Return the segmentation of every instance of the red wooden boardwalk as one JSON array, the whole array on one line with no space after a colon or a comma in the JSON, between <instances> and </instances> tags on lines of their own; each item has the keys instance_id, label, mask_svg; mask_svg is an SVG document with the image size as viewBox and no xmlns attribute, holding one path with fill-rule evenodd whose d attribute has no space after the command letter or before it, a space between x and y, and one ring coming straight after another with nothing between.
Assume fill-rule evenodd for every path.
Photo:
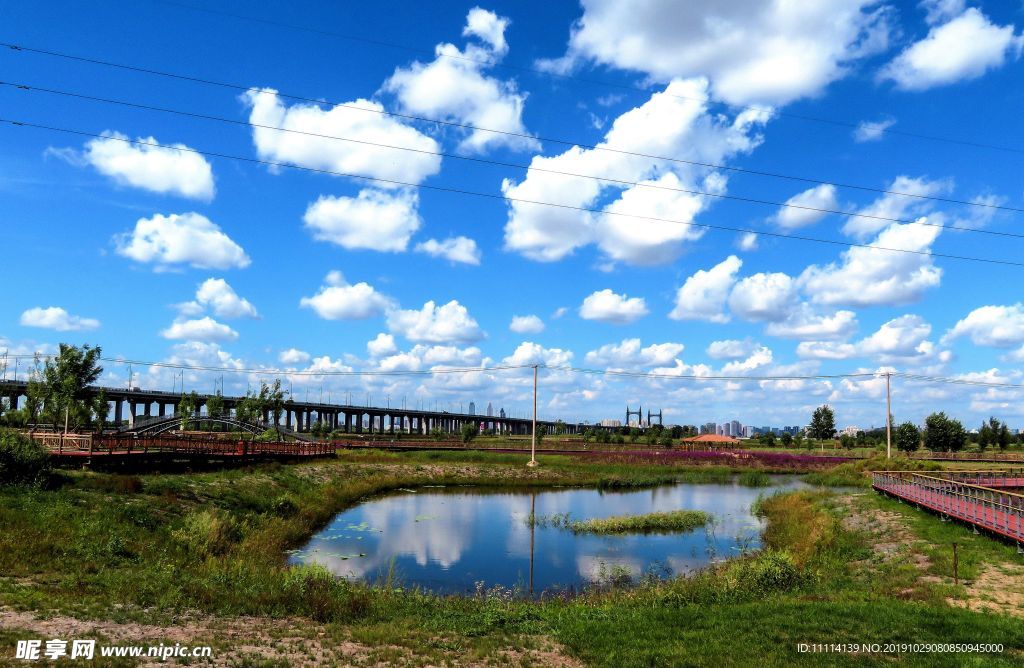
<instances>
[{"instance_id":1,"label":"red wooden boardwalk","mask_svg":"<svg viewBox=\"0 0 1024 668\"><path fill-rule=\"evenodd\" d=\"M266 442L183 436L140 437L130 436L106 436L72 442L56 441L47 444L52 456L58 459L75 460L86 458L139 458L147 456L170 456L190 458L208 457L227 458L303 458L333 455L336 450L335 444L320 442Z\"/></svg>"},{"instance_id":2,"label":"red wooden boardwalk","mask_svg":"<svg viewBox=\"0 0 1024 668\"><path fill-rule=\"evenodd\" d=\"M1019 544L1024 543L1024 496L1007 490L1024 487L1024 471L1002 471L936 472L923 473L899 471L873 472L873 488L949 517L954 518L1013 540Z\"/></svg>"}]
</instances>

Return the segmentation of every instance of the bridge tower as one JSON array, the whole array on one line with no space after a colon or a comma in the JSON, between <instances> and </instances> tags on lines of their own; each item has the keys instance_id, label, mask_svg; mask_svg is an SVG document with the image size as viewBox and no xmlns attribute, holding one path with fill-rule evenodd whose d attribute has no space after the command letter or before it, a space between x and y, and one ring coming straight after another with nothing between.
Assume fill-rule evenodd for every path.
<instances>
[{"instance_id":1,"label":"bridge tower","mask_svg":"<svg viewBox=\"0 0 1024 668\"><path fill-rule=\"evenodd\" d=\"M663 409L659 409L659 410L656 414L649 410L647 414L647 422L648 426L653 426L652 417L657 417L659 425L663 426Z\"/></svg>"},{"instance_id":2,"label":"bridge tower","mask_svg":"<svg viewBox=\"0 0 1024 668\"><path fill-rule=\"evenodd\" d=\"M642 405L640 405L636 411L631 411L627 405L626 417L625 421L624 426L629 426L630 421L630 417L634 415L637 417L638 426L642 426L643 415L642 414Z\"/></svg>"}]
</instances>

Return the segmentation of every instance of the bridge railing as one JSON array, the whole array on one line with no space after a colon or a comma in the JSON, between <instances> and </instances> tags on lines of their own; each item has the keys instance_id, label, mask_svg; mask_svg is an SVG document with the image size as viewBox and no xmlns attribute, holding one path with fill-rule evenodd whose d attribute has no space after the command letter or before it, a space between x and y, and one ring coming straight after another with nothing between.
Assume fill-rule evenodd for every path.
<instances>
[{"instance_id":1,"label":"bridge railing","mask_svg":"<svg viewBox=\"0 0 1024 668\"><path fill-rule=\"evenodd\" d=\"M946 472L930 474L902 471L879 471L873 473L873 487L943 514L974 524L1018 541L1024 541L1024 495L959 480L958 475L948 476ZM979 476L987 475L989 480L1001 479L1005 481L1011 478L1003 471L978 472Z\"/></svg>"}]
</instances>

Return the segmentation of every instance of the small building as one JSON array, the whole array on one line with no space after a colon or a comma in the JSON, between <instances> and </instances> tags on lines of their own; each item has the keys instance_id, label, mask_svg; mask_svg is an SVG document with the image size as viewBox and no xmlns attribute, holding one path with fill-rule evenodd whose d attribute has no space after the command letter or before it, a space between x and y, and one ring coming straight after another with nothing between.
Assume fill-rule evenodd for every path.
<instances>
[{"instance_id":1,"label":"small building","mask_svg":"<svg viewBox=\"0 0 1024 668\"><path fill-rule=\"evenodd\" d=\"M704 448L713 449L735 447L740 445L740 441L733 437L717 434L703 434L697 436L681 439L679 444L696 449Z\"/></svg>"}]
</instances>

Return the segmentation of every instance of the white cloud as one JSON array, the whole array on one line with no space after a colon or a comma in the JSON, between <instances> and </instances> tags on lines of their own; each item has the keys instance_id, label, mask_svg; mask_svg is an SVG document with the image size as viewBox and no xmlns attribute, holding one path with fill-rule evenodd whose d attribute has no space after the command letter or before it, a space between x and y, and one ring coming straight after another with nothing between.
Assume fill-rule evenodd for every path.
<instances>
[{"instance_id":1,"label":"white cloud","mask_svg":"<svg viewBox=\"0 0 1024 668\"><path fill-rule=\"evenodd\" d=\"M741 236L738 242L738 248L742 251L755 251L758 247L759 236L753 232L747 232Z\"/></svg>"},{"instance_id":2,"label":"white cloud","mask_svg":"<svg viewBox=\"0 0 1024 668\"><path fill-rule=\"evenodd\" d=\"M770 349L762 345L753 350L749 356L743 360L738 360L730 362L723 366L722 371L724 375L742 374L759 368L771 364L773 360L773 354Z\"/></svg>"},{"instance_id":3,"label":"white cloud","mask_svg":"<svg viewBox=\"0 0 1024 668\"><path fill-rule=\"evenodd\" d=\"M571 363L574 354L570 351L556 348L545 348L539 344L531 342L523 342L516 349L513 354L503 359L501 363L511 366L525 366L537 364L547 366L565 366Z\"/></svg>"},{"instance_id":4,"label":"white cloud","mask_svg":"<svg viewBox=\"0 0 1024 668\"><path fill-rule=\"evenodd\" d=\"M883 361L888 361L894 358L929 356L934 353L934 344L926 340L931 331L931 325L918 315L905 315L886 322L874 333L859 342L858 347L861 354L867 356L873 356Z\"/></svg>"},{"instance_id":5,"label":"white cloud","mask_svg":"<svg viewBox=\"0 0 1024 668\"><path fill-rule=\"evenodd\" d=\"M922 197L931 197L949 192L953 185L951 180L930 180L922 177L914 178L903 175L896 177L886 189L893 192L882 195L870 204L857 212L862 215L849 217L842 230L844 234L863 240L883 229L896 220L919 216L929 211L932 203Z\"/></svg>"},{"instance_id":6,"label":"white cloud","mask_svg":"<svg viewBox=\"0 0 1024 668\"><path fill-rule=\"evenodd\" d=\"M392 306L392 302L390 298L378 292L369 284L362 282L353 285L346 282L339 272L333 271L327 275L325 283L317 294L311 297L302 297L299 306L313 309L320 318L331 320L349 320L366 319L379 315Z\"/></svg>"},{"instance_id":7,"label":"white cloud","mask_svg":"<svg viewBox=\"0 0 1024 668\"><path fill-rule=\"evenodd\" d=\"M542 320L537 315L526 315L522 316L514 315L509 326L510 331L523 334L535 334L544 331L545 326Z\"/></svg>"},{"instance_id":8,"label":"white cloud","mask_svg":"<svg viewBox=\"0 0 1024 668\"><path fill-rule=\"evenodd\" d=\"M553 319L559 319L565 315L569 311L568 307L558 307L552 314L551 317Z\"/></svg>"},{"instance_id":9,"label":"white cloud","mask_svg":"<svg viewBox=\"0 0 1024 668\"><path fill-rule=\"evenodd\" d=\"M771 336L801 340L834 340L848 338L857 328L857 320L854 311L840 310L830 314L817 313L811 306L802 302L797 308L792 311L787 319L780 322L770 322L765 329L765 333Z\"/></svg>"},{"instance_id":10,"label":"white cloud","mask_svg":"<svg viewBox=\"0 0 1024 668\"><path fill-rule=\"evenodd\" d=\"M415 250L429 255L433 257L441 257L453 262L475 265L479 265L481 260L481 252L474 240L463 236L460 236L439 241L433 239L417 244Z\"/></svg>"},{"instance_id":11,"label":"white cloud","mask_svg":"<svg viewBox=\"0 0 1024 668\"><path fill-rule=\"evenodd\" d=\"M653 94L647 102L620 115L595 149L586 149L576 146L552 157L535 156L523 181L503 180L502 191L509 200L509 212L505 230L505 247L537 261L556 261L589 244L596 243L610 260L642 265L671 262L684 250L685 244L702 236L704 229L688 224L710 204L707 196L685 193L678 189L723 193L727 178L706 168L639 155L668 155L704 163L718 163L733 155L754 149L762 140L756 131L769 115L766 111L743 111L731 121L707 113L707 85L705 80L673 81L661 92ZM627 213L665 220L634 218L616 214ZM607 180L569 176L564 174L585 175ZM560 206L542 206L532 202L547 202ZM600 209L600 214L578 209ZM644 184L630 186L621 182Z\"/></svg>"},{"instance_id":12,"label":"white cloud","mask_svg":"<svg viewBox=\"0 0 1024 668\"><path fill-rule=\"evenodd\" d=\"M397 348L393 335L381 332L375 338L367 343L367 350L371 357L378 358L389 355L397 352Z\"/></svg>"},{"instance_id":13,"label":"white cloud","mask_svg":"<svg viewBox=\"0 0 1024 668\"><path fill-rule=\"evenodd\" d=\"M91 330L99 328L100 324L99 320L70 314L64 308L51 306L52 307L34 307L22 312L19 323L23 326L51 329L57 331L72 331Z\"/></svg>"},{"instance_id":14,"label":"white cloud","mask_svg":"<svg viewBox=\"0 0 1024 668\"><path fill-rule=\"evenodd\" d=\"M504 34L509 20L477 7L470 10L463 34L479 40L482 44L469 43L464 51L449 43L438 44L435 49L436 59L428 64L415 62L407 68L398 68L384 86L384 90L395 94L403 110L408 113L456 121L460 123L513 134L503 134L474 129L461 141L462 150L480 152L502 145L517 149L538 149L540 144L528 134L521 120L527 95L519 93L514 81L504 81L485 75L483 71L503 58L508 49Z\"/></svg>"},{"instance_id":15,"label":"white cloud","mask_svg":"<svg viewBox=\"0 0 1024 668\"><path fill-rule=\"evenodd\" d=\"M845 75L855 60L883 49L888 45L890 9L871 0L836 0L826 3L749 0L716 3L657 0L637 4L608 0L584 0L584 16L574 24L566 57L545 65L564 72L581 60L591 60L622 69L640 71L660 81L689 76L710 76L716 97L733 104L782 103L819 93L825 86Z\"/></svg>"},{"instance_id":16,"label":"white cloud","mask_svg":"<svg viewBox=\"0 0 1024 668\"><path fill-rule=\"evenodd\" d=\"M350 250L365 249L386 252L398 252L406 250L410 237L420 228L421 220L417 212L418 196L412 190L385 191L374 188L361 189L357 197L346 197L322 196L307 208L303 218L306 227L312 231L315 239L329 242Z\"/></svg>"},{"instance_id":17,"label":"white cloud","mask_svg":"<svg viewBox=\"0 0 1024 668\"><path fill-rule=\"evenodd\" d=\"M392 310L387 315L388 328L394 333L414 342L437 343L467 343L482 339L484 335L476 320L472 318L467 309L455 299L438 307L434 301L427 301L421 310Z\"/></svg>"},{"instance_id":18,"label":"white cloud","mask_svg":"<svg viewBox=\"0 0 1024 668\"><path fill-rule=\"evenodd\" d=\"M723 323L730 319L725 310L726 297L736 280L736 275L742 265L742 261L733 254L720 263L708 270L699 270L689 277L678 290L674 309L669 313L669 317L675 320L705 320L710 322Z\"/></svg>"},{"instance_id":19,"label":"white cloud","mask_svg":"<svg viewBox=\"0 0 1024 668\"><path fill-rule=\"evenodd\" d=\"M309 353L295 348L290 348L279 353L278 360L284 364L303 364L309 361L311 357Z\"/></svg>"},{"instance_id":20,"label":"white cloud","mask_svg":"<svg viewBox=\"0 0 1024 668\"><path fill-rule=\"evenodd\" d=\"M975 309L957 323L943 338L944 343L966 335L976 345L1000 347L1004 348L1024 343L1024 304L1018 303L1009 306L987 305Z\"/></svg>"},{"instance_id":21,"label":"white cloud","mask_svg":"<svg viewBox=\"0 0 1024 668\"><path fill-rule=\"evenodd\" d=\"M843 360L856 357L858 352L856 345L846 342L830 341L803 341L798 344L796 351L797 356L803 359L834 360Z\"/></svg>"},{"instance_id":22,"label":"white cloud","mask_svg":"<svg viewBox=\"0 0 1024 668\"><path fill-rule=\"evenodd\" d=\"M434 139L384 113L384 107L380 103L360 99L326 110L314 104L296 104L286 108L274 89L251 89L242 98L251 107L250 120L253 125L253 139L260 159L372 178L418 183L439 171L441 163L440 148ZM413 150L399 151L370 144L405 147ZM342 137L353 141L334 140L328 137ZM284 128L292 131L284 132L272 128Z\"/></svg>"},{"instance_id":23,"label":"white cloud","mask_svg":"<svg viewBox=\"0 0 1024 668\"><path fill-rule=\"evenodd\" d=\"M168 328L161 332L161 336L168 339L180 339L205 342L218 341L232 341L238 339L238 333L230 327L207 316L202 318L176 321Z\"/></svg>"},{"instance_id":24,"label":"white cloud","mask_svg":"<svg viewBox=\"0 0 1024 668\"><path fill-rule=\"evenodd\" d=\"M861 143L875 141L881 139L887 130L895 124L896 120L892 118L888 118L877 121L861 121L853 132L854 141Z\"/></svg>"},{"instance_id":25,"label":"white cloud","mask_svg":"<svg viewBox=\"0 0 1024 668\"><path fill-rule=\"evenodd\" d=\"M204 157L183 144L175 144L167 146L152 146L159 143L155 137L139 138L132 143L126 135L112 131L105 131L100 138L93 139L87 142L81 156L73 155L74 161L81 159L118 183L164 194L172 194L184 197L208 201L214 197L215 189L211 165Z\"/></svg>"},{"instance_id":26,"label":"white cloud","mask_svg":"<svg viewBox=\"0 0 1024 668\"><path fill-rule=\"evenodd\" d=\"M644 299L639 297L630 298L624 294L620 295L609 289L604 289L593 293L585 298L579 310L579 314L583 319L600 321L617 324L629 324L648 314L648 310Z\"/></svg>"},{"instance_id":27,"label":"white cloud","mask_svg":"<svg viewBox=\"0 0 1024 668\"><path fill-rule=\"evenodd\" d=\"M619 369L641 369L673 364L677 357L684 349L684 344L671 342L650 345L643 348L640 338L623 339L619 344L607 344L586 354L585 361L588 365Z\"/></svg>"},{"instance_id":28,"label":"white cloud","mask_svg":"<svg viewBox=\"0 0 1024 668\"><path fill-rule=\"evenodd\" d=\"M786 200L786 206L780 208L772 219L777 226L785 230L796 229L814 224L829 214L819 209L835 210L838 206L835 186L828 184L822 184L802 192Z\"/></svg>"},{"instance_id":29,"label":"white cloud","mask_svg":"<svg viewBox=\"0 0 1024 668\"><path fill-rule=\"evenodd\" d=\"M257 310L248 300L241 298L229 284L223 279L210 278L203 282L196 291L195 301L178 305L181 315L192 316L198 315L208 308L217 316L225 318L255 318L259 317Z\"/></svg>"},{"instance_id":30,"label":"white cloud","mask_svg":"<svg viewBox=\"0 0 1024 668\"><path fill-rule=\"evenodd\" d=\"M114 240L117 253L141 263L153 263L158 270L172 268L177 265L189 265L196 268L213 269L245 268L251 261L242 248L222 231L217 225L198 213L186 213L166 216L160 214L138 220L133 231L115 235Z\"/></svg>"},{"instance_id":31,"label":"white cloud","mask_svg":"<svg viewBox=\"0 0 1024 668\"><path fill-rule=\"evenodd\" d=\"M841 264L831 263L822 267L811 265L801 275L797 282L815 303L834 305L842 304L859 306L878 305L900 305L918 300L926 289L938 287L943 271L935 266L931 255L885 251L877 248L854 247L843 253ZM916 225L893 224L881 233L872 245L885 248L927 252L942 228Z\"/></svg>"},{"instance_id":32,"label":"white cloud","mask_svg":"<svg viewBox=\"0 0 1024 668\"><path fill-rule=\"evenodd\" d=\"M1008 58L1019 58L1024 42L1024 37L1015 34L1014 25L999 26L993 23L978 9L972 7L945 23L933 26L926 37L910 46L889 63L879 74L880 79L894 81L900 89L917 91L980 77L988 71L1002 66Z\"/></svg>"},{"instance_id":33,"label":"white cloud","mask_svg":"<svg viewBox=\"0 0 1024 668\"><path fill-rule=\"evenodd\" d=\"M796 285L791 277L783 273L758 273L740 280L734 287L729 298L729 305L733 313L747 320L776 322L785 320L792 310L796 296Z\"/></svg>"},{"instance_id":34,"label":"white cloud","mask_svg":"<svg viewBox=\"0 0 1024 668\"><path fill-rule=\"evenodd\" d=\"M747 339L745 340L725 340L713 341L706 349L706 354L713 359L737 359L749 356L755 350L757 346L753 341Z\"/></svg>"}]
</instances>

